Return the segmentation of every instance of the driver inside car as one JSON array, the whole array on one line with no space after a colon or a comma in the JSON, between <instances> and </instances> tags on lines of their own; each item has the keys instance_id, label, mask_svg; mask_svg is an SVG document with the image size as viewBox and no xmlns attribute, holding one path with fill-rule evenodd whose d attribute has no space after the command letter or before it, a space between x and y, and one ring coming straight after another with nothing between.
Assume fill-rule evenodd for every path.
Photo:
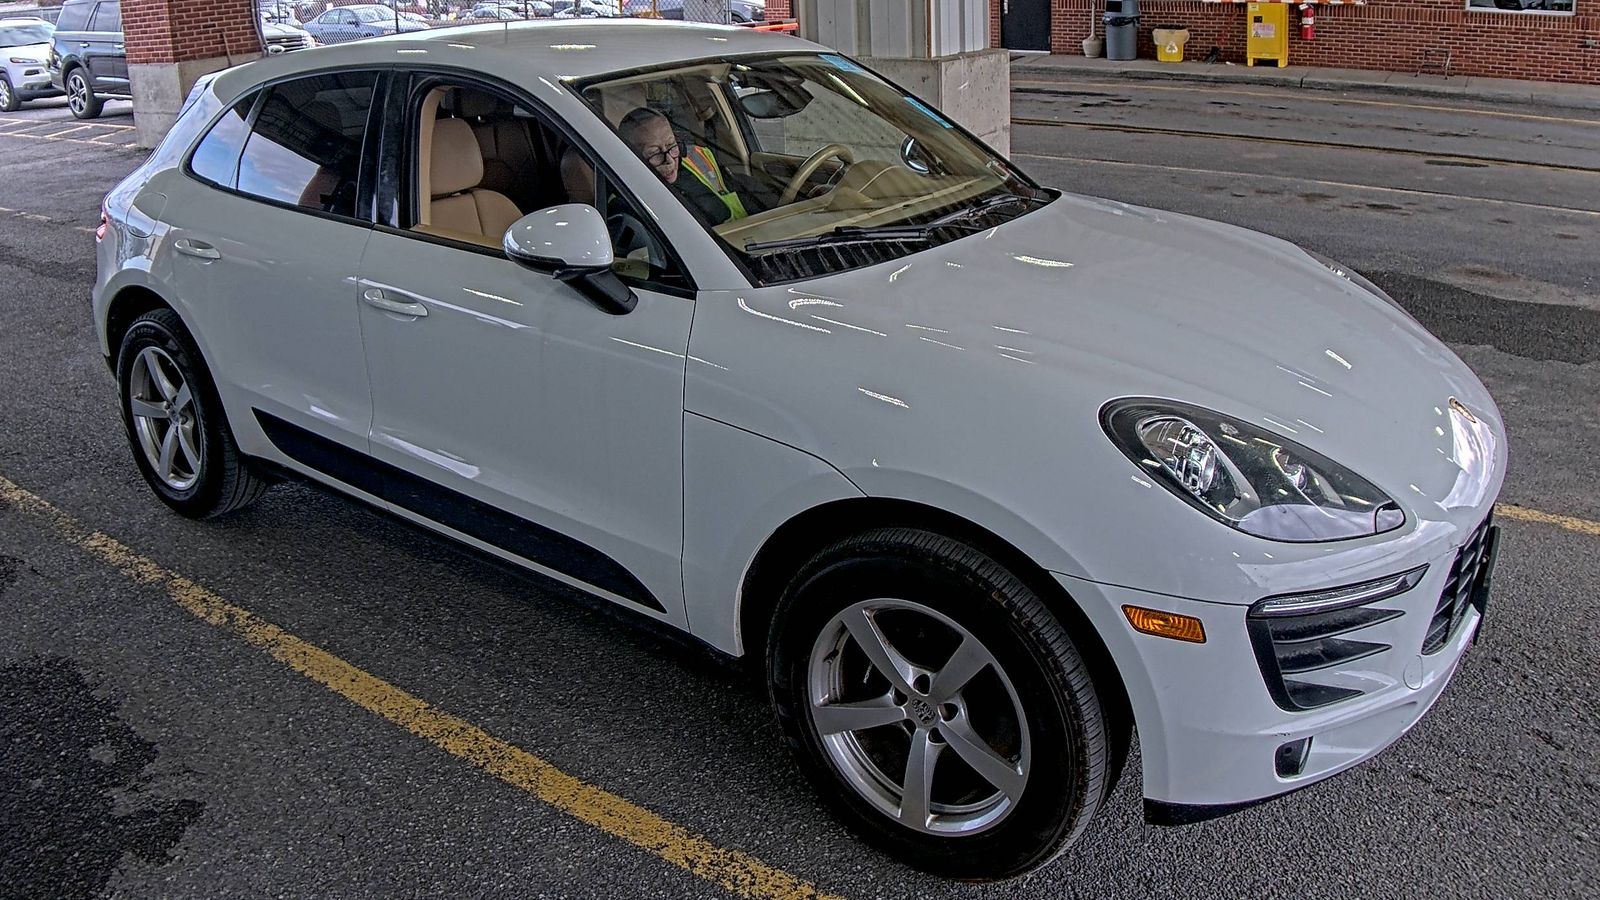
<instances>
[{"instance_id":1,"label":"driver inside car","mask_svg":"<svg viewBox=\"0 0 1600 900\"><path fill-rule=\"evenodd\" d=\"M665 182L676 189L705 220L713 225L743 218L749 215L740 188L748 194L751 188L741 183L736 190L734 179L722 168L709 148L680 141L666 115L647 107L638 107L628 113L617 126L623 140Z\"/></svg>"}]
</instances>

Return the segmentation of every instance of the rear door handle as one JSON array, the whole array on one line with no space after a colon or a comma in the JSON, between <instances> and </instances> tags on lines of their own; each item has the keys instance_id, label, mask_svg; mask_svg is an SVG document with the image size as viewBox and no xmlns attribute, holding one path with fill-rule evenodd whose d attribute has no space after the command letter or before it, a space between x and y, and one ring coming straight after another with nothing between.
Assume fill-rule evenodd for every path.
<instances>
[{"instance_id":1,"label":"rear door handle","mask_svg":"<svg viewBox=\"0 0 1600 900\"><path fill-rule=\"evenodd\" d=\"M86 49L91 46L90 42L80 42L80 49Z\"/></svg>"},{"instance_id":2,"label":"rear door handle","mask_svg":"<svg viewBox=\"0 0 1600 900\"><path fill-rule=\"evenodd\" d=\"M221 259L221 253L213 246L207 243L186 238L177 241L174 245L174 249L179 253L201 259L208 260L216 260Z\"/></svg>"},{"instance_id":3,"label":"rear door handle","mask_svg":"<svg viewBox=\"0 0 1600 900\"><path fill-rule=\"evenodd\" d=\"M363 300L369 305L388 312L415 317L425 317L429 314L427 308L422 302L406 301L391 298L380 288L367 288L362 295Z\"/></svg>"}]
</instances>

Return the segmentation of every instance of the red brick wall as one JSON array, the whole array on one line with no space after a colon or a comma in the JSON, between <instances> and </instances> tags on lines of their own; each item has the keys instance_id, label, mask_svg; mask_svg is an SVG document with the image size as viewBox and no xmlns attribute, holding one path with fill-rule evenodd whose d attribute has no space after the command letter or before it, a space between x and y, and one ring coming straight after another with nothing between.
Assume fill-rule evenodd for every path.
<instances>
[{"instance_id":1,"label":"red brick wall","mask_svg":"<svg viewBox=\"0 0 1600 900\"><path fill-rule=\"evenodd\" d=\"M1317 5L1315 41L1300 40L1298 11L1291 11L1290 58L1293 65L1416 71L1424 48L1451 49L1453 74L1579 83L1600 84L1600 0L1576 0L1575 15L1538 15L1465 10L1465 0L1370 0L1366 6ZM1185 55L1190 59L1202 59L1213 45L1221 49L1223 60L1243 62L1246 6L1177 0L1142 0L1139 52L1141 57L1155 57L1151 29L1171 23L1192 31ZM1097 22L1103 5L1099 0L1051 0L1052 52L1079 54L1093 13ZM1000 46L1000 0L991 0L991 45Z\"/></svg>"},{"instance_id":2,"label":"red brick wall","mask_svg":"<svg viewBox=\"0 0 1600 900\"><path fill-rule=\"evenodd\" d=\"M793 14L791 0L767 0L765 6L768 20L773 21L792 18Z\"/></svg>"},{"instance_id":3,"label":"red brick wall","mask_svg":"<svg viewBox=\"0 0 1600 900\"><path fill-rule=\"evenodd\" d=\"M261 43L254 19L255 0L121 0L127 59L130 64L169 63L233 55L245 55L261 52Z\"/></svg>"}]
</instances>

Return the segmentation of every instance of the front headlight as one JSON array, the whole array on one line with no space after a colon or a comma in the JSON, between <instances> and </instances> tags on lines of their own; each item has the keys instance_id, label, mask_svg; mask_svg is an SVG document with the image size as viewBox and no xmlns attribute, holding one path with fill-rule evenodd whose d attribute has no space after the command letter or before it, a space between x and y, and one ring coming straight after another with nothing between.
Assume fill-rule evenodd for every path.
<instances>
[{"instance_id":1,"label":"front headlight","mask_svg":"<svg viewBox=\"0 0 1600 900\"><path fill-rule=\"evenodd\" d=\"M1208 515L1243 532L1266 539L1291 542L1331 541L1370 536L1398 528L1406 520L1398 505L1370 482L1318 453L1263 428L1198 407L1174 401L1132 398L1110 402L1102 411L1102 425L1115 444L1153 480Z\"/></svg>"}]
</instances>

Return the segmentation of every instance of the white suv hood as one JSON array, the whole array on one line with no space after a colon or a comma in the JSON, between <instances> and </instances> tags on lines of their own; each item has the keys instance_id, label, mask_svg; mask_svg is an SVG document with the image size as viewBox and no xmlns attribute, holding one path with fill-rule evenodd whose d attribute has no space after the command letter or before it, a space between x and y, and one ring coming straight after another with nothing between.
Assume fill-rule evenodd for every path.
<instances>
[{"instance_id":1,"label":"white suv hood","mask_svg":"<svg viewBox=\"0 0 1600 900\"><path fill-rule=\"evenodd\" d=\"M1201 536L1240 537L1160 490L1129 489L1138 471L1105 437L1097 417L1107 400L1145 395L1186 401L1255 423L1319 451L1381 487L1408 512L1407 533L1430 521L1452 534L1480 523L1503 479L1505 451L1500 414L1479 380L1451 351L1400 310L1333 273L1288 242L1207 220L1068 195L1012 223L895 261L792 285L706 296L697 310L691 353L688 408L816 454L865 486L896 471L913 481L932 479L996 501L1045 531L1060 532L1062 510L1157 502L1150 512L1163 520L1197 519ZM1452 397L1474 415L1475 422L1451 410Z\"/></svg>"}]
</instances>

